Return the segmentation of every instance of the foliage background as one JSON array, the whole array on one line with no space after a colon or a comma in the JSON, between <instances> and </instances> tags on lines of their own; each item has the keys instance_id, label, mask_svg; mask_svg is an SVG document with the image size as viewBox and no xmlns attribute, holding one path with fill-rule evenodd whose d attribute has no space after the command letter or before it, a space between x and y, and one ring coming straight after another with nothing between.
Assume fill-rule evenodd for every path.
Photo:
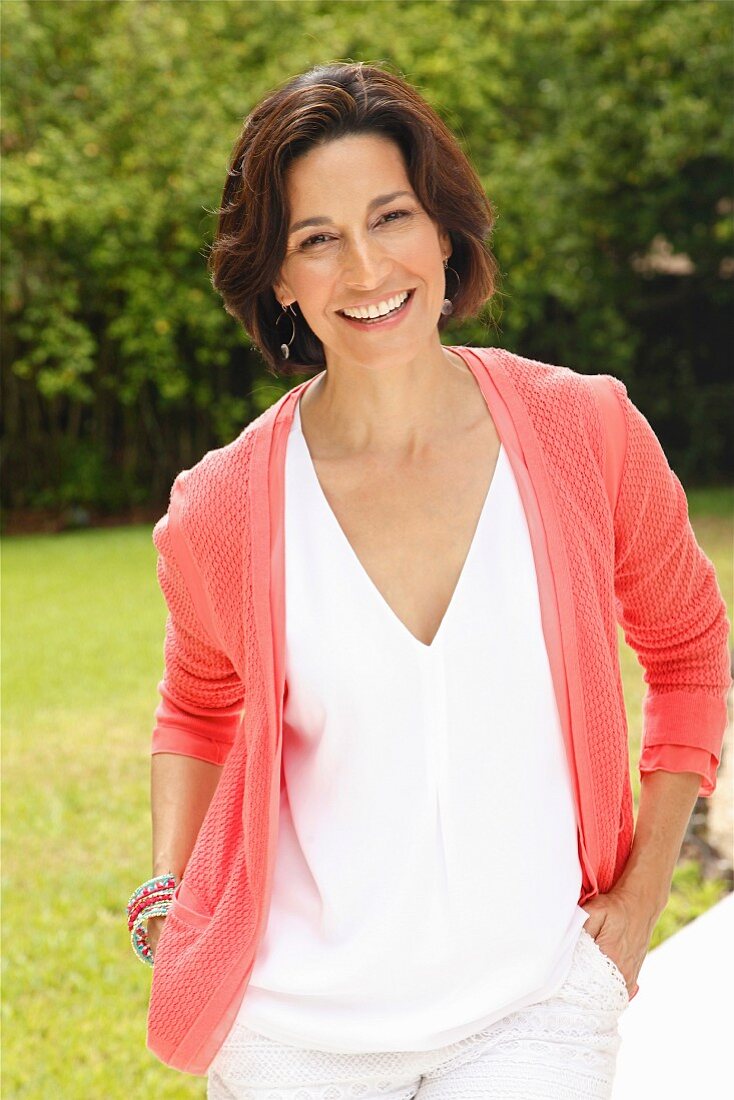
<instances>
[{"instance_id":1,"label":"foliage background","mask_svg":"<svg viewBox=\"0 0 734 1100\"><path fill-rule=\"evenodd\" d=\"M196 2L151 0L4 0L2 5L3 185L2 222L3 487L4 508L84 505L111 512L146 502L165 504L174 475L209 449L228 441L283 391L284 383L271 377L210 286L204 263L231 149L243 118L262 94L297 71L327 60L385 61L405 74L444 116L471 157L500 216L492 242L504 275L501 291L482 317L445 333L445 343L497 343L535 358L620 377L655 429L684 484L721 483L731 476L733 450L727 427L733 388L729 350L732 336L732 5L713 2L572 0L425 0Z\"/></svg>"}]
</instances>

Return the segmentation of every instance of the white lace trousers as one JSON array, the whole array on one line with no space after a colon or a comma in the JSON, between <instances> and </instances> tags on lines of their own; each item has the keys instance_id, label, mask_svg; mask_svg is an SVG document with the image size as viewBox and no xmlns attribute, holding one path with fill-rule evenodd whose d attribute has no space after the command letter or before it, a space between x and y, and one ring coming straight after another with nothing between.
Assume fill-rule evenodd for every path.
<instances>
[{"instance_id":1,"label":"white lace trousers","mask_svg":"<svg viewBox=\"0 0 734 1100\"><path fill-rule=\"evenodd\" d=\"M629 1001L624 975L585 930L581 929L567 977L556 995L511 1013L482 1031L437 1050L418 1052L339 1053L303 1049L275 1041L236 1023L209 1068L207 1100L437 1100L610 1100L619 1042L618 1020Z\"/></svg>"}]
</instances>

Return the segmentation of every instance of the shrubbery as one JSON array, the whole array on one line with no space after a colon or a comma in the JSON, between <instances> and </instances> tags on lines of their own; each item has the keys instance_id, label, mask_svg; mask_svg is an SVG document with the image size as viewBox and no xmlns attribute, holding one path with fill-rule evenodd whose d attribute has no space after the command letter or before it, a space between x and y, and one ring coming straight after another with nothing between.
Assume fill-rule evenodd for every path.
<instances>
[{"instance_id":1,"label":"shrubbery","mask_svg":"<svg viewBox=\"0 0 734 1100\"><path fill-rule=\"evenodd\" d=\"M726 427L731 402L732 146L730 11L720 3L481 2L391 2L389 35L354 5L314 0L242 3L16 2L3 7L4 157L2 303L4 506L83 503L111 510L146 499L165 503L174 473L233 436L282 392L210 288L204 261L230 151L244 116L265 91L296 72L326 60L387 61L404 73L441 112L471 156L500 215L492 243L505 278L483 319L444 334L446 343L495 343L544 360L621 377L659 435L672 464L684 482L721 482L732 474Z\"/></svg>"}]
</instances>

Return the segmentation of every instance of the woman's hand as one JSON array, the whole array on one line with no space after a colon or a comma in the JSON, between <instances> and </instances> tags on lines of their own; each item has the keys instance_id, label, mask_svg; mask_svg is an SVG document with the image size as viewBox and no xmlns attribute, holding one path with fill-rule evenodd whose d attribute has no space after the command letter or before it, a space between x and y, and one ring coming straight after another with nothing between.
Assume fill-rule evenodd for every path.
<instances>
[{"instance_id":1,"label":"woman's hand","mask_svg":"<svg viewBox=\"0 0 734 1100\"><path fill-rule=\"evenodd\" d=\"M154 958L157 945L163 926L165 919L163 915L149 917L146 923L148 943Z\"/></svg>"},{"instance_id":2,"label":"woman's hand","mask_svg":"<svg viewBox=\"0 0 734 1100\"><path fill-rule=\"evenodd\" d=\"M640 899L614 887L608 893L597 895L589 900L581 908L590 915L583 927L594 938L601 950L615 962L625 978L630 999L638 992L637 978L648 950L651 937L660 913L641 903Z\"/></svg>"}]
</instances>

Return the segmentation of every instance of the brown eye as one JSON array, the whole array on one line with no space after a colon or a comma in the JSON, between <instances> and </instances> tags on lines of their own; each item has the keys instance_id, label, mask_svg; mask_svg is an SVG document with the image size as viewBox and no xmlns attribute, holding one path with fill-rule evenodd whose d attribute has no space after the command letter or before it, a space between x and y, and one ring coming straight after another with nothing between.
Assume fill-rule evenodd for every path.
<instances>
[{"instance_id":1,"label":"brown eye","mask_svg":"<svg viewBox=\"0 0 734 1100\"><path fill-rule=\"evenodd\" d=\"M317 245L320 239L328 239L328 234L315 234L303 241L298 247L302 250L306 250ZM391 218L399 219L412 216L412 211L399 210L392 211L382 216L378 221Z\"/></svg>"},{"instance_id":2,"label":"brown eye","mask_svg":"<svg viewBox=\"0 0 734 1100\"><path fill-rule=\"evenodd\" d=\"M399 218L402 217L409 217L412 212L406 211L393 211L383 217L389 218L395 215Z\"/></svg>"},{"instance_id":3,"label":"brown eye","mask_svg":"<svg viewBox=\"0 0 734 1100\"><path fill-rule=\"evenodd\" d=\"M312 246L313 243L317 242L320 237L325 237L325 234L318 234L304 240L299 247L302 249L306 249Z\"/></svg>"}]
</instances>

